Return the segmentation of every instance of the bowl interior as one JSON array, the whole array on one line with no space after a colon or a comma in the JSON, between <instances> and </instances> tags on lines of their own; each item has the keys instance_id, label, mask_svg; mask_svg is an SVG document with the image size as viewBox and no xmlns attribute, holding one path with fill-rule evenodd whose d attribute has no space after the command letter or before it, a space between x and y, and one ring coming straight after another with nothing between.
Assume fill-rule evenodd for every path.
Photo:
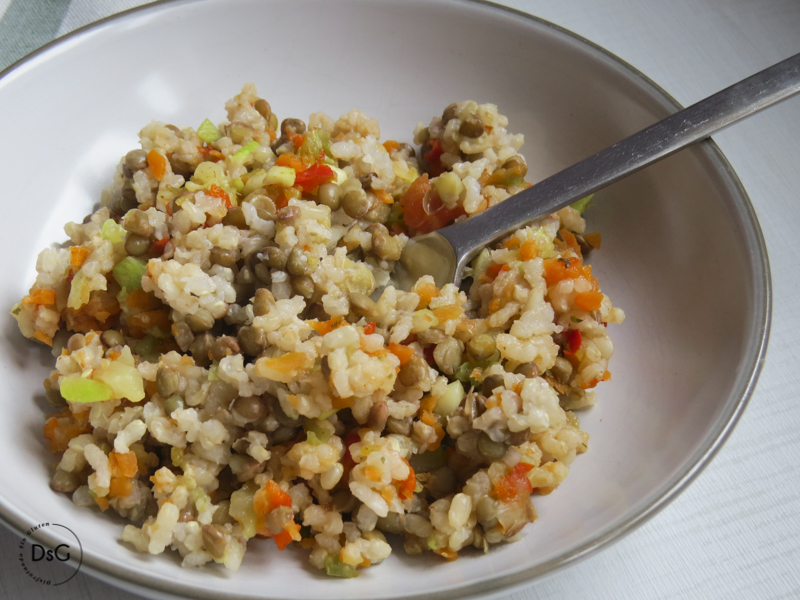
<instances>
[{"instance_id":1,"label":"bowl interior","mask_svg":"<svg viewBox=\"0 0 800 600\"><path fill-rule=\"evenodd\" d=\"M63 224L84 217L109 180L119 156L136 145L138 130L152 119L196 127L206 116L217 122L224 118L223 102L252 80L279 116L307 117L320 109L335 117L356 106L380 121L383 139L411 140L414 125L439 113L450 102L466 99L496 103L510 121L510 130L524 133L530 180L534 182L671 113L675 105L656 88L608 55L556 28L489 5L442 0L369 2L365 0L269 2L258 0L201 0L154 5L71 37L11 71L0 82L0 128L13 143L0 166L7 212L0 245L5 256L0 304L7 311L33 283L36 253L45 245L64 240ZM0 517L20 529L45 520L68 525L83 540L84 566L101 576L166 593L189 593L198 597L340 598L461 596L504 587L551 569L617 535L658 506L692 474L740 409L762 349L769 300L764 257L747 198L714 146L706 144L674 156L599 193L588 215L589 229L602 231L603 245L592 261L604 291L628 313L626 322L614 328L613 380L599 387L599 405L581 414L583 428L591 434L590 451L576 460L570 477L554 494L535 500L540 517L519 543L497 547L487 555L468 552L452 564L405 556L400 546L385 564L345 583L318 575L300 550L279 554L272 543L252 541L242 568L236 575L217 568L182 570L173 556L140 556L119 541L122 523L74 505L48 488L52 458L42 440L44 404L41 381L53 366L50 354L24 341L10 317L4 321L0 357L5 389L0 399L5 417L0 423Z\"/></svg>"}]
</instances>

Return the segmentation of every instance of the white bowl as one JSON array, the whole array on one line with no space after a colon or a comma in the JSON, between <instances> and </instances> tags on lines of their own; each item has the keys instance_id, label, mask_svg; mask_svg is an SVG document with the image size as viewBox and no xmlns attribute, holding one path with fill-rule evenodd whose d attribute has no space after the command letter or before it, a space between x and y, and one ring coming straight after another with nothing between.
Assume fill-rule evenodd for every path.
<instances>
[{"instance_id":1,"label":"white bowl","mask_svg":"<svg viewBox=\"0 0 800 600\"><path fill-rule=\"evenodd\" d=\"M319 109L335 116L356 106L380 121L384 139L410 140L414 124L428 120L450 102L468 98L498 104L514 131L525 133L530 180L536 181L677 110L678 104L642 74L593 44L546 22L489 4L443 0L329 1L198 0L155 3L76 32L10 68L0 80L0 128L7 146L0 170L7 215L2 225L3 281L0 304L7 311L33 282L35 257L44 245L64 240L63 223L86 215L109 179L119 156L136 145L138 130L152 119L197 126L204 118L223 119L223 102L252 80L279 115L304 117ZM599 193L589 214L590 228L603 231L603 248L592 258L605 291L628 313L626 323L614 327L613 380L599 388L600 404L582 414L583 428L591 434L590 451L576 460L569 478L554 494L535 500L541 518L526 530L522 542L494 548L488 555L468 554L451 563L407 557L399 549L383 564L345 582L317 574L300 551L279 554L272 544L252 543L240 572L234 574L215 567L184 571L169 555L143 556L119 541L121 522L75 506L48 488L52 458L42 440L44 405L41 384L53 359L39 347L25 341L7 317L0 349L4 388L0 429L0 518L18 532L44 520L68 525L83 541L83 570L129 589L159 597L186 595L201 598L450 598L474 596L520 584L589 553L636 527L677 495L711 458L735 423L751 392L765 351L770 309L770 282L765 248L754 212L735 174L713 142L704 142Z\"/></svg>"}]
</instances>

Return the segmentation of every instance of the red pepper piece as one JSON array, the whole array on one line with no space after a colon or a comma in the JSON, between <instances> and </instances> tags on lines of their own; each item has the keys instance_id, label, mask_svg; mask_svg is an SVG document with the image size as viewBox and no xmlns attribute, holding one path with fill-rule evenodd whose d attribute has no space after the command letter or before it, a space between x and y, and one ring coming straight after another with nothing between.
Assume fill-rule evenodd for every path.
<instances>
[{"instance_id":1,"label":"red pepper piece","mask_svg":"<svg viewBox=\"0 0 800 600\"><path fill-rule=\"evenodd\" d=\"M334 179L336 176L333 170L329 165L321 164L314 164L304 171L297 173L295 180L295 185L303 191L310 191L317 188L321 185Z\"/></svg>"}]
</instances>

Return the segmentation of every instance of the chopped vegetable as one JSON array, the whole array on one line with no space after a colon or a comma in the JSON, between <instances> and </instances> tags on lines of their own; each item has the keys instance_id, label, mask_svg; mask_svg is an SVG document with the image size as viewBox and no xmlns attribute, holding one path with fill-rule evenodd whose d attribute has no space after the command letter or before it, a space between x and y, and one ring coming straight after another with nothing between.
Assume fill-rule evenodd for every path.
<instances>
[{"instance_id":1,"label":"chopped vegetable","mask_svg":"<svg viewBox=\"0 0 800 600\"><path fill-rule=\"evenodd\" d=\"M581 214L587 209L590 204L592 198L593 198L594 194L590 194L590 195L583 198L570 205L570 206Z\"/></svg>"},{"instance_id":2,"label":"chopped vegetable","mask_svg":"<svg viewBox=\"0 0 800 600\"><path fill-rule=\"evenodd\" d=\"M232 156L233 159L242 162L259 147L259 143L255 141L251 141L245 145Z\"/></svg>"},{"instance_id":3,"label":"chopped vegetable","mask_svg":"<svg viewBox=\"0 0 800 600\"><path fill-rule=\"evenodd\" d=\"M60 390L61 394L65 399L73 402L86 403L100 402L109 400L114 397L114 391L110 386L102 382L78 376L67 376L60 379Z\"/></svg>"},{"instance_id":4,"label":"chopped vegetable","mask_svg":"<svg viewBox=\"0 0 800 600\"><path fill-rule=\"evenodd\" d=\"M311 191L317 188L324 183L328 182L336 178L336 174L329 165L321 164L316 164L303 171L296 174L294 185L299 186L302 191Z\"/></svg>"},{"instance_id":5,"label":"chopped vegetable","mask_svg":"<svg viewBox=\"0 0 800 600\"><path fill-rule=\"evenodd\" d=\"M30 294L26 296L21 300L22 304L45 305L54 305L56 300L55 290L51 288L40 288L31 290Z\"/></svg>"},{"instance_id":6,"label":"chopped vegetable","mask_svg":"<svg viewBox=\"0 0 800 600\"><path fill-rule=\"evenodd\" d=\"M459 406L465 395L464 389L460 381L454 381L447 386L445 391L442 395L438 397L434 411L437 414L444 416L449 416L453 414Z\"/></svg>"},{"instance_id":7,"label":"chopped vegetable","mask_svg":"<svg viewBox=\"0 0 800 600\"><path fill-rule=\"evenodd\" d=\"M148 153L147 160L149 166L154 177L159 181L165 176L167 168L167 159L155 149L151 149Z\"/></svg>"},{"instance_id":8,"label":"chopped vegetable","mask_svg":"<svg viewBox=\"0 0 800 600\"><path fill-rule=\"evenodd\" d=\"M526 474L535 467L530 464L520 462L513 468L509 474L501 478L494 486L491 494L496 498L504 502L508 502L529 496L533 488Z\"/></svg>"},{"instance_id":9,"label":"chopped vegetable","mask_svg":"<svg viewBox=\"0 0 800 600\"><path fill-rule=\"evenodd\" d=\"M294 185L296 177L296 172L293 168L284 166L272 166L267 173L264 180L264 185L278 185L287 188L291 187Z\"/></svg>"},{"instance_id":10,"label":"chopped vegetable","mask_svg":"<svg viewBox=\"0 0 800 600\"><path fill-rule=\"evenodd\" d=\"M103 224L101 231L101 235L104 240L108 240L115 244L124 242L126 234L124 227L120 224L116 223L113 219L107 219Z\"/></svg>"},{"instance_id":11,"label":"chopped vegetable","mask_svg":"<svg viewBox=\"0 0 800 600\"><path fill-rule=\"evenodd\" d=\"M590 291L588 292L582 292L576 295L574 302L574 306L579 309L588 312L600 309L603 297L603 293L596 291Z\"/></svg>"},{"instance_id":12,"label":"chopped vegetable","mask_svg":"<svg viewBox=\"0 0 800 600\"><path fill-rule=\"evenodd\" d=\"M146 266L143 261L133 257L127 256L115 266L112 271L114 278L121 287L129 291L141 288L141 280L146 272Z\"/></svg>"},{"instance_id":13,"label":"chopped vegetable","mask_svg":"<svg viewBox=\"0 0 800 600\"><path fill-rule=\"evenodd\" d=\"M126 398L133 402L138 402L145 398L145 395L142 377L134 366L124 364L119 361L114 361L106 366L98 368L93 375L96 380L104 383L113 390L114 397L119 398Z\"/></svg>"},{"instance_id":14,"label":"chopped vegetable","mask_svg":"<svg viewBox=\"0 0 800 600\"><path fill-rule=\"evenodd\" d=\"M218 128L209 119L205 119L197 129L197 134L200 139L209 144L210 144L218 140L222 135Z\"/></svg>"},{"instance_id":15,"label":"chopped vegetable","mask_svg":"<svg viewBox=\"0 0 800 600\"><path fill-rule=\"evenodd\" d=\"M340 561L335 555L331 554L326 557L324 562L326 574L329 576L343 578L353 578L359 575L357 569Z\"/></svg>"}]
</instances>

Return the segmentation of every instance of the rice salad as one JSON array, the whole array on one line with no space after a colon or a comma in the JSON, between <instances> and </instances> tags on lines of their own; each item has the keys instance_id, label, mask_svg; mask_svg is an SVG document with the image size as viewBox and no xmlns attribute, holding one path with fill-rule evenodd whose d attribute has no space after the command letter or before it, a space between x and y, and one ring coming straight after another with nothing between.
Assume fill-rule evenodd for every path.
<instances>
[{"instance_id":1,"label":"rice salad","mask_svg":"<svg viewBox=\"0 0 800 600\"><path fill-rule=\"evenodd\" d=\"M409 238L470 217L528 187L521 135L508 132L508 121L493 104L455 103L413 132L413 144L381 140L378 122L355 109L336 120L323 113L280 121L250 83L225 105L228 120L216 126L208 119L195 129L153 122L140 132L141 147L123 156L96 212L64 227L70 243L40 252L35 284L12 312L24 336L52 346L57 364L44 384L48 401L58 412L46 418L44 436L59 459L50 485L81 507L114 512L129 521L120 538L141 553L178 552L186 568L217 562L236 572L249 545L271 537L280 551L294 543L307 550L312 564L333 577L350 577L390 556L392 537L410 554L433 552L450 561L471 546L485 552L490 545L518 539L524 526L537 518L533 499L556 489L590 440L574 411L595 404L595 385L610 378L608 363L614 349L606 325L623 322L624 314L601 290L584 256L601 242L600 234L585 232L585 200L521 229L480 253L471 264L466 285L437 288L431 277L423 277L407 292L391 285L392 270Z\"/></svg>"}]
</instances>

